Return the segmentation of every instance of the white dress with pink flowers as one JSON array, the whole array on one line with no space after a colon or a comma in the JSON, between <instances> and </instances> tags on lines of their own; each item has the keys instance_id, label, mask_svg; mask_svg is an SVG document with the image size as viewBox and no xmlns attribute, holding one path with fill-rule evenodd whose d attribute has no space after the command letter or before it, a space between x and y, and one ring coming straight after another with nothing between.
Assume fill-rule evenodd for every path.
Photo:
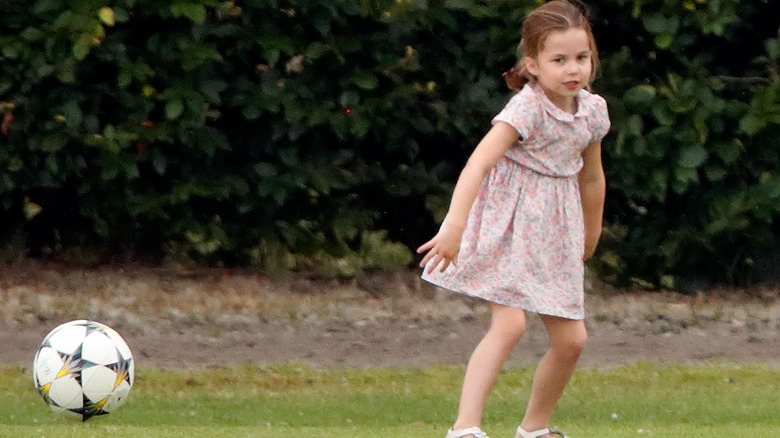
<instances>
[{"instance_id":1,"label":"white dress with pink flowers","mask_svg":"<svg viewBox=\"0 0 780 438\"><path fill-rule=\"evenodd\" d=\"M518 143L510 148L482 183L479 194L472 207L462 239L457 266L450 265L442 274L437 267L431 274L423 273L424 280L457 292L536 313L572 319L583 319L584 247L584 222L577 175L583 163L581 154L589 144L600 141L609 130L610 123L605 100L601 97L584 90L579 93L577 114L567 113L553 104L538 85L529 84L513 97L492 122L508 123L521 134Z\"/></svg>"}]
</instances>

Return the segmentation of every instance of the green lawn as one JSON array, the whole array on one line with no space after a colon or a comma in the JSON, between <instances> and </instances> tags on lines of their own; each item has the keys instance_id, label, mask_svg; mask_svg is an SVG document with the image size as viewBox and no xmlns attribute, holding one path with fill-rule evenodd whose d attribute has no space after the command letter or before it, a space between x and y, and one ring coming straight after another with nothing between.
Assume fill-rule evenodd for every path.
<instances>
[{"instance_id":1,"label":"green lawn","mask_svg":"<svg viewBox=\"0 0 780 438\"><path fill-rule=\"evenodd\" d=\"M420 369L316 370L296 365L280 365L191 370L170 370L140 369L128 403L115 413L85 422L51 413L32 387L30 372L14 366L0 366L0 437L261 437L310 438L442 437L454 417L463 370L459 367L439 367ZM663 366L645 363L605 370L585 368L577 370L552 422L574 438L667 437L671 438L702 437L780 437L780 393L775 389L780 377L780 369L764 365L710 364L706 366ZM484 428L494 438L511 438L525 404L533 369L509 369L501 375L487 407Z\"/></svg>"}]
</instances>

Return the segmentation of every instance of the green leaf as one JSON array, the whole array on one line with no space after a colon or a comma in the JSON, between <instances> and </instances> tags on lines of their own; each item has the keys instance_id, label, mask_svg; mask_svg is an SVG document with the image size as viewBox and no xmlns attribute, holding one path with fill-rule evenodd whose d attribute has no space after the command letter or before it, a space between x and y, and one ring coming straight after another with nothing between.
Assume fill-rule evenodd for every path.
<instances>
[{"instance_id":1,"label":"green leaf","mask_svg":"<svg viewBox=\"0 0 780 438\"><path fill-rule=\"evenodd\" d=\"M769 39L765 41L765 46L767 54L770 59L780 59L780 37L775 39Z\"/></svg>"},{"instance_id":2,"label":"green leaf","mask_svg":"<svg viewBox=\"0 0 780 438\"><path fill-rule=\"evenodd\" d=\"M627 101L633 103L637 105L644 106L649 105L653 100L657 93L655 87L648 85L639 85L630 89L625 93L624 98Z\"/></svg>"},{"instance_id":3,"label":"green leaf","mask_svg":"<svg viewBox=\"0 0 780 438\"><path fill-rule=\"evenodd\" d=\"M666 29L666 19L663 15L659 13L653 14L648 14L643 17L642 21L645 28L652 33L658 34L664 32Z\"/></svg>"},{"instance_id":4,"label":"green leaf","mask_svg":"<svg viewBox=\"0 0 780 438\"><path fill-rule=\"evenodd\" d=\"M445 11L441 11L440 13L436 15L437 20L446 26L450 29L456 29L458 24L457 18L452 14Z\"/></svg>"},{"instance_id":5,"label":"green leaf","mask_svg":"<svg viewBox=\"0 0 780 438\"><path fill-rule=\"evenodd\" d=\"M706 150L701 145L691 145L683 148L680 155L679 161L678 161L681 166L687 168L698 168L706 161L708 154Z\"/></svg>"},{"instance_id":6,"label":"green leaf","mask_svg":"<svg viewBox=\"0 0 780 438\"><path fill-rule=\"evenodd\" d=\"M200 150L206 153L209 157L213 157L218 150L230 150L230 144L228 138L222 132L215 128L207 126L195 130L187 141L188 144L192 144Z\"/></svg>"},{"instance_id":7,"label":"green leaf","mask_svg":"<svg viewBox=\"0 0 780 438\"><path fill-rule=\"evenodd\" d=\"M11 157L8 161L6 168L9 172L14 173L18 172L24 168L24 161L16 157Z\"/></svg>"},{"instance_id":8,"label":"green leaf","mask_svg":"<svg viewBox=\"0 0 780 438\"><path fill-rule=\"evenodd\" d=\"M79 38L73 45L72 52L74 56L77 60L82 60L86 58L89 53L90 49L90 45Z\"/></svg>"},{"instance_id":9,"label":"green leaf","mask_svg":"<svg viewBox=\"0 0 780 438\"><path fill-rule=\"evenodd\" d=\"M756 114L750 113L740 120L739 126L739 130L749 135L754 135L766 126L766 121L756 115Z\"/></svg>"},{"instance_id":10,"label":"green leaf","mask_svg":"<svg viewBox=\"0 0 780 438\"><path fill-rule=\"evenodd\" d=\"M330 127L333 132L339 139L343 140L348 136L350 129L350 123L347 116L343 114L338 114L331 116L329 121Z\"/></svg>"},{"instance_id":11,"label":"green leaf","mask_svg":"<svg viewBox=\"0 0 780 438\"><path fill-rule=\"evenodd\" d=\"M279 151L279 157L284 164L290 167L294 167L300 164L300 158L296 149L292 148L287 148Z\"/></svg>"},{"instance_id":12,"label":"green leaf","mask_svg":"<svg viewBox=\"0 0 780 438\"><path fill-rule=\"evenodd\" d=\"M168 165L168 158L164 154L160 153L155 153L152 158L152 165L156 172L160 175L165 175Z\"/></svg>"},{"instance_id":13,"label":"green leaf","mask_svg":"<svg viewBox=\"0 0 780 438\"><path fill-rule=\"evenodd\" d=\"M184 110L184 106L183 102L179 99L173 99L175 100L168 101L165 108L166 117L170 120L174 120L178 118L182 115Z\"/></svg>"},{"instance_id":14,"label":"green leaf","mask_svg":"<svg viewBox=\"0 0 780 438\"><path fill-rule=\"evenodd\" d=\"M24 215L27 220L31 220L36 216L42 211L42 207L34 202L33 202L27 197L24 198L23 209Z\"/></svg>"},{"instance_id":15,"label":"green leaf","mask_svg":"<svg viewBox=\"0 0 780 438\"><path fill-rule=\"evenodd\" d=\"M354 84L363 89L368 90L373 90L377 88L379 83L377 78L373 74L364 72L360 72L352 75L351 80Z\"/></svg>"},{"instance_id":16,"label":"green leaf","mask_svg":"<svg viewBox=\"0 0 780 438\"><path fill-rule=\"evenodd\" d=\"M328 35L331 29L331 23L333 19L332 15L328 13L321 13L319 14L314 14L310 19L312 23L321 35Z\"/></svg>"},{"instance_id":17,"label":"green leaf","mask_svg":"<svg viewBox=\"0 0 780 438\"><path fill-rule=\"evenodd\" d=\"M203 93L209 98L210 102L217 104L221 103L221 93L225 91L228 87L228 84L224 81L217 79L206 81L202 83L200 88Z\"/></svg>"},{"instance_id":18,"label":"green leaf","mask_svg":"<svg viewBox=\"0 0 780 438\"><path fill-rule=\"evenodd\" d=\"M670 112L668 106L664 105L657 105L652 108L652 113L658 122L662 125L668 126L672 125L675 121L674 116Z\"/></svg>"},{"instance_id":19,"label":"green leaf","mask_svg":"<svg viewBox=\"0 0 780 438\"><path fill-rule=\"evenodd\" d=\"M120 22L123 23L128 21L129 20L129 16L127 11L124 8L116 7L113 10L114 14L114 18L116 22Z\"/></svg>"},{"instance_id":20,"label":"green leaf","mask_svg":"<svg viewBox=\"0 0 780 438\"><path fill-rule=\"evenodd\" d=\"M254 166L255 172L260 176L266 178L276 176L278 173L275 167L270 163L264 162L260 162Z\"/></svg>"},{"instance_id":21,"label":"green leaf","mask_svg":"<svg viewBox=\"0 0 780 438\"><path fill-rule=\"evenodd\" d=\"M0 53L6 58L11 59L15 59L19 58L26 49L26 45L20 43L18 44L5 43L0 46Z\"/></svg>"},{"instance_id":22,"label":"green leaf","mask_svg":"<svg viewBox=\"0 0 780 438\"><path fill-rule=\"evenodd\" d=\"M132 83L132 72L125 69L121 69L117 75L117 86L120 88L125 88Z\"/></svg>"},{"instance_id":23,"label":"green leaf","mask_svg":"<svg viewBox=\"0 0 780 438\"><path fill-rule=\"evenodd\" d=\"M724 164L732 164L736 162L742 152L743 148L741 144L737 139L733 141L729 142L724 141L715 143L712 148L714 153L723 160Z\"/></svg>"},{"instance_id":24,"label":"green leaf","mask_svg":"<svg viewBox=\"0 0 780 438\"><path fill-rule=\"evenodd\" d=\"M306 58L310 61L315 61L321 57L327 50L327 46L321 43L317 42L313 42L307 46L306 50L304 53Z\"/></svg>"},{"instance_id":25,"label":"green leaf","mask_svg":"<svg viewBox=\"0 0 780 438\"><path fill-rule=\"evenodd\" d=\"M698 175L696 169L688 167L679 167L675 169L675 180L672 184L672 188L677 194L681 194L685 192L692 183L698 182Z\"/></svg>"},{"instance_id":26,"label":"green leaf","mask_svg":"<svg viewBox=\"0 0 780 438\"><path fill-rule=\"evenodd\" d=\"M255 37L254 39L257 45L264 51L276 50L276 57L278 60L278 55L280 51L291 55L295 50L295 46L291 37L290 36L279 31L266 31ZM272 64L276 61L268 61Z\"/></svg>"},{"instance_id":27,"label":"green leaf","mask_svg":"<svg viewBox=\"0 0 780 438\"><path fill-rule=\"evenodd\" d=\"M360 103L360 94L354 91L346 91L341 94L339 98L339 102L343 108L350 108L355 106Z\"/></svg>"},{"instance_id":28,"label":"green leaf","mask_svg":"<svg viewBox=\"0 0 780 438\"><path fill-rule=\"evenodd\" d=\"M41 15L51 11L55 11L61 9L62 5L60 0L37 0L39 1L32 2L30 7L32 12L35 14Z\"/></svg>"},{"instance_id":29,"label":"green leaf","mask_svg":"<svg viewBox=\"0 0 780 438\"><path fill-rule=\"evenodd\" d=\"M371 127L371 123L363 117L356 117L352 123L352 133L358 138L363 138L367 134Z\"/></svg>"},{"instance_id":30,"label":"green leaf","mask_svg":"<svg viewBox=\"0 0 780 438\"><path fill-rule=\"evenodd\" d=\"M253 106L249 106L245 107L242 111L242 114L246 120L255 120L259 118L261 114L261 109L255 105L251 105Z\"/></svg>"},{"instance_id":31,"label":"green leaf","mask_svg":"<svg viewBox=\"0 0 780 438\"><path fill-rule=\"evenodd\" d=\"M626 130L627 134L633 137L639 137L642 135L643 127L643 119L639 115L633 114L635 115L630 116L626 123Z\"/></svg>"},{"instance_id":32,"label":"green leaf","mask_svg":"<svg viewBox=\"0 0 780 438\"><path fill-rule=\"evenodd\" d=\"M27 27L18 35L26 40L31 42L39 40L45 38L45 33L38 28L31 27Z\"/></svg>"},{"instance_id":33,"label":"green leaf","mask_svg":"<svg viewBox=\"0 0 780 438\"><path fill-rule=\"evenodd\" d=\"M41 143L41 149L46 152L55 152L59 151L64 148L68 141L68 136L58 133L47 134L42 140Z\"/></svg>"},{"instance_id":34,"label":"green leaf","mask_svg":"<svg viewBox=\"0 0 780 438\"><path fill-rule=\"evenodd\" d=\"M670 34L662 34L655 37L654 41L657 47L664 49L671 47L671 46L674 41L674 36Z\"/></svg>"},{"instance_id":35,"label":"green leaf","mask_svg":"<svg viewBox=\"0 0 780 438\"><path fill-rule=\"evenodd\" d=\"M65 117L66 126L71 129L77 128L82 123L83 119L83 114L78 104L78 103L71 101L64 106L63 110L63 114Z\"/></svg>"},{"instance_id":36,"label":"green leaf","mask_svg":"<svg viewBox=\"0 0 780 438\"><path fill-rule=\"evenodd\" d=\"M204 23L206 16L206 9L204 5L195 3L190 3L179 2L171 4L170 9L171 13L175 16L184 16L196 23Z\"/></svg>"},{"instance_id":37,"label":"green leaf","mask_svg":"<svg viewBox=\"0 0 780 438\"><path fill-rule=\"evenodd\" d=\"M98 15L100 20L106 25L112 27L114 26L116 21L115 16L114 10L109 7L104 7L99 10Z\"/></svg>"},{"instance_id":38,"label":"green leaf","mask_svg":"<svg viewBox=\"0 0 780 438\"><path fill-rule=\"evenodd\" d=\"M665 32L669 34L674 35L678 32L680 24L680 20L678 16L677 15L673 15L667 20L666 24L666 28Z\"/></svg>"},{"instance_id":39,"label":"green leaf","mask_svg":"<svg viewBox=\"0 0 780 438\"><path fill-rule=\"evenodd\" d=\"M725 178L728 173L726 169L719 167L708 167L705 169L705 173L709 181L721 181Z\"/></svg>"},{"instance_id":40,"label":"green leaf","mask_svg":"<svg viewBox=\"0 0 780 438\"><path fill-rule=\"evenodd\" d=\"M472 1L470 0L446 0L445 3L445 7L449 8L450 9L467 9L472 5Z\"/></svg>"}]
</instances>

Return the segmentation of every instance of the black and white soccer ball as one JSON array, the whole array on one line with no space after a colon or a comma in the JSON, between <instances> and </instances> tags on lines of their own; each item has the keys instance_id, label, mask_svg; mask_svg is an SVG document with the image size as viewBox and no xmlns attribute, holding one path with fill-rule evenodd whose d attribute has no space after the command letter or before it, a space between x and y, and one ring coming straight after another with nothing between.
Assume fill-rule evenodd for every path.
<instances>
[{"instance_id":1,"label":"black and white soccer ball","mask_svg":"<svg viewBox=\"0 0 780 438\"><path fill-rule=\"evenodd\" d=\"M35 356L33 363L33 376L35 387L46 403L56 412L71 412L81 416L83 422L94 416L112 412L124 404L133 385L135 366L131 351L124 340L115 330L101 323L87 320L76 320L61 325L52 330L43 340Z\"/></svg>"}]
</instances>

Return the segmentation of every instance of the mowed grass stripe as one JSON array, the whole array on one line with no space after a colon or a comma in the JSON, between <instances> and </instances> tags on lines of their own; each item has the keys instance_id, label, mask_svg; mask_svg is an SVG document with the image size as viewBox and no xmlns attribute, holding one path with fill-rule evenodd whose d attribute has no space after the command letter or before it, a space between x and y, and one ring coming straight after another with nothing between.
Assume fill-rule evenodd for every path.
<instances>
[{"instance_id":1,"label":"mowed grass stripe","mask_svg":"<svg viewBox=\"0 0 780 438\"><path fill-rule=\"evenodd\" d=\"M51 413L33 389L29 370L13 366L0 367L0 437L70 437L99 436L122 437L313 437L441 437L455 415L463 367L352 370L348 369L317 370L294 364L267 366L249 366L188 370L140 369L128 403L115 413L83 422ZM604 369L578 368L552 422L575 438L600 437L780 437L780 395L775 389L780 370L772 366L717 363L699 366L640 364ZM534 369L518 368L502 372L486 408L484 427L495 438L510 437L523 412Z\"/></svg>"}]
</instances>

